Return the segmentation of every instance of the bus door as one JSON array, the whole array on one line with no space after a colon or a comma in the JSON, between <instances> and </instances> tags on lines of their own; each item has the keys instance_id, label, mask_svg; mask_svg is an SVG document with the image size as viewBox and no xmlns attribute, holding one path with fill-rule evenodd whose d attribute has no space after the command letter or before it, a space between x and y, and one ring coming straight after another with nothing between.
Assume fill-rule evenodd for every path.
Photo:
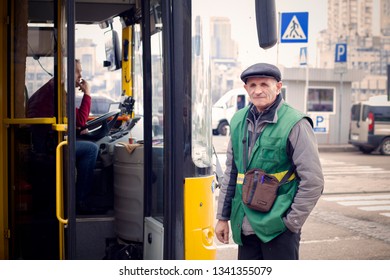
<instances>
[{"instance_id":1,"label":"bus door","mask_svg":"<svg viewBox=\"0 0 390 280\"><path fill-rule=\"evenodd\" d=\"M100 259L104 257L106 240L112 238L123 243L134 243L143 249L141 259L215 259L214 233L212 155L211 142L211 113L209 49L210 43L206 27L210 25L203 16L205 2L186 0L114 0L108 1L74 0L46 1L28 0L2 1L1 16L6 19L0 29L0 33L7 43L0 46L1 55L7 62L7 68L0 68L0 91L8 93L0 95L2 129L0 131L1 158L0 175L4 175L0 187L1 210L0 229L4 234L0 247L0 259ZM76 24L98 24L102 26L115 17L120 17L123 31L121 35L122 61L115 60L113 70L117 70L122 79L109 78L100 70L97 80L106 82L104 90L110 89L121 97L135 96L134 119L126 123L128 130L95 142L115 159L110 187L122 186L125 190L136 186L140 204L124 202L125 211L135 206L137 211L123 218L113 211L105 216L80 217L75 210L75 182L77 177L75 163L76 130L75 125L75 52L80 51L77 56L85 62L83 69L92 72L97 55L92 49L77 46L75 35L81 31ZM51 93L42 109L32 109L36 95L46 85ZM136 140L142 145L133 161L119 147ZM266 37L259 41L260 46L270 47L276 40ZM273 15L259 8L256 13L260 22L266 19L260 15ZM106 60L112 64L109 54L110 44L106 45ZM115 168L123 163L127 172ZM89 42L84 34L79 42ZM121 99L122 105L128 106L127 99ZM127 196L119 193L117 201ZM275 0L257 1L256 3L271 2ZM97 44L106 44L104 40L98 40ZM136 219L136 224L126 218ZM110 34L109 41L116 37ZM121 230L130 225L130 230Z\"/></svg>"},{"instance_id":2,"label":"bus door","mask_svg":"<svg viewBox=\"0 0 390 280\"><path fill-rule=\"evenodd\" d=\"M8 1L11 13L9 29L8 72L10 82L6 101L8 105L7 117L4 121L8 126L7 133L8 183L8 219L7 230L9 234L7 258L16 259L55 259L62 258L63 252L63 230L65 223L63 208L63 184L57 179L66 178L74 178L68 174L64 175L62 171L56 175L56 167L66 167L62 159L69 158L69 154L74 154L74 147L64 142L67 129L67 117L65 103L66 84L68 79L66 68L67 59L62 54L70 55L66 50L65 29L60 30L57 26L66 26L64 18L57 17L57 8L65 10L66 1L58 1L59 6L56 5L57 1L47 1L42 7L35 1L22 1ZM57 153L58 144L64 149ZM61 220L60 227L57 217Z\"/></svg>"}]
</instances>

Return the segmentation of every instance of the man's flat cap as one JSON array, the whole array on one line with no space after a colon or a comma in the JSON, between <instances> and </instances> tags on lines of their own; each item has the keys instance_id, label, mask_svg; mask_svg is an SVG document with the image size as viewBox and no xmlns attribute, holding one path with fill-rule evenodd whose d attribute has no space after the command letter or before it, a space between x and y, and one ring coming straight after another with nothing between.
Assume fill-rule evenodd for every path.
<instances>
[{"instance_id":1,"label":"man's flat cap","mask_svg":"<svg viewBox=\"0 0 390 280\"><path fill-rule=\"evenodd\" d=\"M246 83L247 79L251 77L265 77L274 78L278 83L281 79L281 73L279 69L275 66L270 64L264 63L259 63L253 65L249 67L245 70L242 73L240 77L243 82Z\"/></svg>"}]
</instances>

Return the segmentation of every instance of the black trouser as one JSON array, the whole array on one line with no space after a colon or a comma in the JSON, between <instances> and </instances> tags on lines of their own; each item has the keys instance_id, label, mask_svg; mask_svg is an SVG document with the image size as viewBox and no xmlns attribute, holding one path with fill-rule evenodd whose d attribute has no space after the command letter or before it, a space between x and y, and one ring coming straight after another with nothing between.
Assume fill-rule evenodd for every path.
<instances>
[{"instance_id":1,"label":"black trouser","mask_svg":"<svg viewBox=\"0 0 390 280\"><path fill-rule=\"evenodd\" d=\"M287 230L272 240L266 243L262 242L255 234L246 236L241 233L241 237L243 245L238 247L238 259L241 260L299 260L299 251L300 233L294 233L289 230Z\"/></svg>"}]
</instances>

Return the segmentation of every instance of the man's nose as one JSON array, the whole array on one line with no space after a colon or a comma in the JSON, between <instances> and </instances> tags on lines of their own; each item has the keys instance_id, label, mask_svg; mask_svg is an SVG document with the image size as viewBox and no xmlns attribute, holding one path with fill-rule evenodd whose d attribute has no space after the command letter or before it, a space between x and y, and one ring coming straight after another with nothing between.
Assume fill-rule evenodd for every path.
<instances>
[{"instance_id":1,"label":"man's nose","mask_svg":"<svg viewBox=\"0 0 390 280\"><path fill-rule=\"evenodd\" d=\"M254 93L257 94L261 94L263 91L263 87L262 89L261 85L257 85L254 89Z\"/></svg>"}]
</instances>

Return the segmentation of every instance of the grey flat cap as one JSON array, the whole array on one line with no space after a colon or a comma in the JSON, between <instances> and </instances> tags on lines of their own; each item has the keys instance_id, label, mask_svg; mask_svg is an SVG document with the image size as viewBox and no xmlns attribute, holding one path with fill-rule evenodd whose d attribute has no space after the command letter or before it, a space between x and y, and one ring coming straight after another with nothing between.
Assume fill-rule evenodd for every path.
<instances>
[{"instance_id":1,"label":"grey flat cap","mask_svg":"<svg viewBox=\"0 0 390 280\"><path fill-rule=\"evenodd\" d=\"M259 63L253 65L249 67L245 70L242 73L240 77L243 82L246 83L247 79L250 77L265 77L274 78L278 83L281 79L281 73L279 69L275 66L271 64L263 63Z\"/></svg>"}]
</instances>

